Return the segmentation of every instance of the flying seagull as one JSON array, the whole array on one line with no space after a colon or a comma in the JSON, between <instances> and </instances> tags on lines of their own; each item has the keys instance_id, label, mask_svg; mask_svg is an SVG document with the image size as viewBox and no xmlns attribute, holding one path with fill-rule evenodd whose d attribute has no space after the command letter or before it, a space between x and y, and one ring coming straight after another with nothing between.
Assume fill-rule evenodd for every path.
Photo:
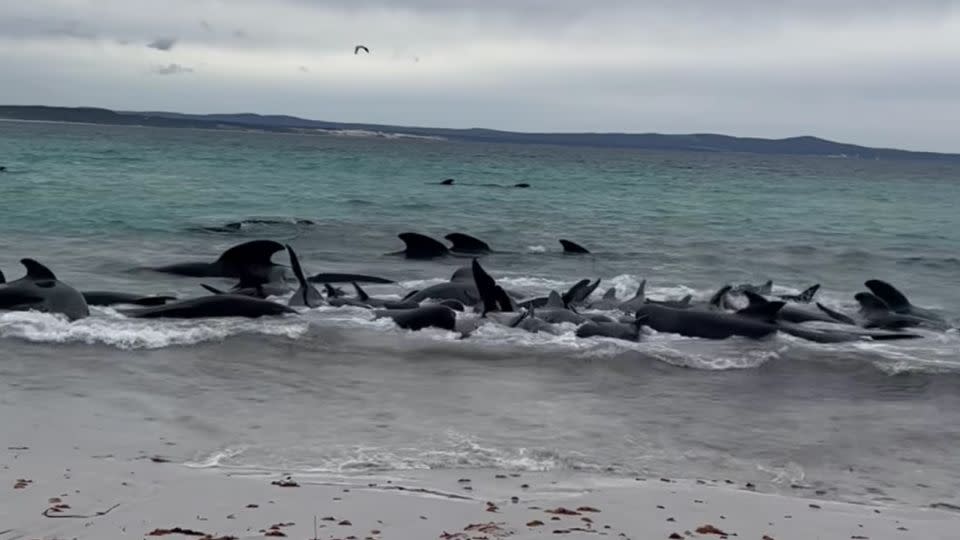
<instances>
[{"instance_id":1,"label":"flying seagull","mask_svg":"<svg viewBox=\"0 0 960 540\"><path fill-rule=\"evenodd\" d=\"M354 54L357 55L361 50L369 54L369 50L366 46L362 45L356 45L354 50Z\"/></svg>"}]
</instances>

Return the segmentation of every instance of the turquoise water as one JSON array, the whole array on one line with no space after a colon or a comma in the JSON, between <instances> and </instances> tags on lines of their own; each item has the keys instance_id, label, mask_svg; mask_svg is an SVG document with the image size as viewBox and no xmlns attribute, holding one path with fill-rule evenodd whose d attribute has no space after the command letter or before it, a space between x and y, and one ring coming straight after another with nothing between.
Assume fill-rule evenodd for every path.
<instances>
[{"instance_id":1,"label":"turquoise water","mask_svg":"<svg viewBox=\"0 0 960 540\"><path fill-rule=\"evenodd\" d=\"M489 328L462 342L443 332L405 333L361 310L323 308L289 319L265 321L132 321L111 309L95 309L91 318L73 323L37 313L0 313L1 420L15 428L50 422L77 425L131 448L160 434L181 443L181 462L219 467L341 472L415 468L574 469L614 475L730 476L778 491L800 482L840 499L925 504L955 497L960 468L955 448L960 436L960 340L955 331L906 344L815 345L789 338L715 343L657 335L635 345ZM822 301L848 312L865 279L883 278L901 287L916 304L936 309L955 322L960 314L960 212L960 168L955 164L453 143L441 141L0 122L0 241L0 267L11 279L19 276L18 259L36 257L77 288L199 295L198 281L135 271L138 267L214 257L226 247L253 238L274 238L296 246L309 271L354 271L395 278L400 286L370 287L373 293L396 294L448 276L462 261L409 262L383 254L402 248L395 234L410 230L439 237L457 230L483 238L496 249L483 263L512 288L532 295L597 276L626 296L646 277L651 297L706 295L724 283L773 280L781 293L823 283ZM253 226L232 234L206 232L207 227L251 217L279 218L288 224ZM556 240L562 236L589 247L593 258L564 257ZM495 187L527 182L531 189ZM436 185L451 176L459 185Z\"/></svg>"},{"instance_id":2,"label":"turquoise water","mask_svg":"<svg viewBox=\"0 0 960 540\"><path fill-rule=\"evenodd\" d=\"M199 252L205 249L202 239L184 233L191 224L214 223L252 216L308 217L321 225L298 233L306 250L316 248L367 260L398 247L396 232L414 230L440 235L455 229L473 233L502 250L521 252L538 245L555 251L558 236L577 240L599 254L600 268L642 274L650 279L712 285L722 280L770 277L789 286L813 280L846 290L869 277L882 276L929 301L960 300L954 293L942 290L957 276L960 217L954 207L960 196L960 166L929 162L891 162L722 154L658 153L599 149L480 145L431 141L215 132L3 122L0 126L0 156L10 171L0 185L3 208L0 223L9 234L154 239L161 241L187 238ZM450 176L473 184L531 182L532 190L428 185Z\"/></svg>"}]
</instances>

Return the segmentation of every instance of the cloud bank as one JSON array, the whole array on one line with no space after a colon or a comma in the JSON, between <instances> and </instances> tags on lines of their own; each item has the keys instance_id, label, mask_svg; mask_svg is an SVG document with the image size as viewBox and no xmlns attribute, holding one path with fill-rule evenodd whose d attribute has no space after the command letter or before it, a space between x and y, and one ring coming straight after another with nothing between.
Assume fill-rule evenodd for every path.
<instances>
[{"instance_id":1,"label":"cloud bank","mask_svg":"<svg viewBox=\"0 0 960 540\"><path fill-rule=\"evenodd\" d=\"M770 137L810 134L862 144L960 152L960 0L770 0L765 2L741 0L487 0L481 3L470 0L100 0L92 4L66 0L34 0L0 5L0 70L4 102L102 106L119 109L283 113L330 120L459 127L477 126L529 131L713 132ZM356 44L369 45L371 55L353 55ZM193 70L191 77L154 77Z\"/></svg>"}]
</instances>

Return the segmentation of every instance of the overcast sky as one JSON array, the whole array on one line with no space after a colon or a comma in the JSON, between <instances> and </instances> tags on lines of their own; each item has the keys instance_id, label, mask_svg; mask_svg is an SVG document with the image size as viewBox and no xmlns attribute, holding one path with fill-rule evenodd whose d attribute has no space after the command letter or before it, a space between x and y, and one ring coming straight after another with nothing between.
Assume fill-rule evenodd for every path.
<instances>
[{"instance_id":1,"label":"overcast sky","mask_svg":"<svg viewBox=\"0 0 960 540\"><path fill-rule=\"evenodd\" d=\"M279 113L331 120L453 127L486 127L530 131L712 132L771 137L807 134L862 144L960 152L960 0L159 0L14 0L0 2L0 104L97 105L116 109ZM353 55L356 44L367 45L372 53Z\"/></svg>"}]
</instances>

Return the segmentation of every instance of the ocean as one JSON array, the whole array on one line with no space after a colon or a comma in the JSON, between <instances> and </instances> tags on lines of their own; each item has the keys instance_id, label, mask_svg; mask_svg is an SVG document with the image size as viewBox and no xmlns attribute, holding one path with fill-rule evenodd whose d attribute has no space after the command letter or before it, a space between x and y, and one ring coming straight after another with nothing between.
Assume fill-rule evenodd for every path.
<instances>
[{"instance_id":1,"label":"ocean","mask_svg":"<svg viewBox=\"0 0 960 540\"><path fill-rule=\"evenodd\" d=\"M919 506L960 500L960 335L954 330L896 343L815 344L788 337L717 342L650 334L639 343L575 338L572 327L558 337L487 325L469 339L438 330L408 333L362 309L324 307L288 317L258 320L131 321L113 308L93 308L92 317L71 323L56 316L30 312L0 312L0 421L11 445L15 434L51 429L134 456L148 442L168 442L171 458L183 467L325 475L374 475L421 469L545 470L619 478L652 477L729 480L764 490L848 501ZM646 278L650 298L706 297L725 283L774 281L775 292L791 293L821 282L820 301L851 314L865 279L880 278L899 286L916 305L937 309L956 325L960 320L960 165L955 163L484 144L397 137L310 135L10 122L0 126L0 260L8 280L21 276L19 258L36 258L77 289L200 295L199 282L229 287L230 281L181 278L144 271L143 267L193 260L213 260L227 247L250 239L270 238L295 246L308 273L340 271L380 275L400 283L366 287L371 294L394 295L446 279L466 258L415 262L384 255L403 248L396 234L410 230L438 237L460 231L485 239L496 251L482 262L506 287L533 295L593 277L627 297ZM246 226L234 233L212 232L204 228L249 218L268 218L279 223ZM563 256L557 239L571 239L591 249L592 257Z\"/></svg>"}]
</instances>

